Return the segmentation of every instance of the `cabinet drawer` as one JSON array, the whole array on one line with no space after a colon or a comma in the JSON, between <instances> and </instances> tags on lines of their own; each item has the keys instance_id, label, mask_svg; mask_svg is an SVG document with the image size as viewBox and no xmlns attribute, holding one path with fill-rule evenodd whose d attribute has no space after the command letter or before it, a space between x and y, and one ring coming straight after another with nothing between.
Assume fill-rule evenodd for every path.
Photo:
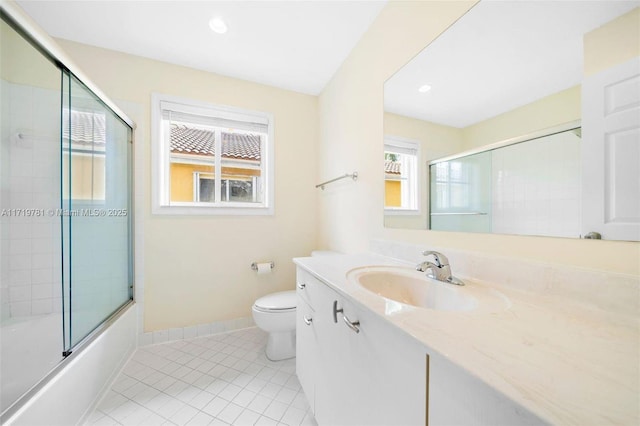
<instances>
[{"instance_id":1,"label":"cabinet drawer","mask_svg":"<svg viewBox=\"0 0 640 426\"><path fill-rule=\"evenodd\" d=\"M296 277L296 289L297 295L310 305L311 309L313 310L317 309L317 304L320 299L319 295L322 291L322 287L327 288L327 286L309 273L298 267Z\"/></svg>"}]
</instances>

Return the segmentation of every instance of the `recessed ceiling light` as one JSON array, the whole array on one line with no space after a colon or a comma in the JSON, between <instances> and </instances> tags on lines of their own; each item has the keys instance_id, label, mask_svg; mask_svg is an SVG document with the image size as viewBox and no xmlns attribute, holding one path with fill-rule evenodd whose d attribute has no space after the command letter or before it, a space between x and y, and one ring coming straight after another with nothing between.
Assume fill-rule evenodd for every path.
<instances>
[{"instance_id":1,"label":"recessed ceiling light","mask_svg":"<svg viewBox=\"0 0 640 426\"><path fill-rule=\"evenodd\" d=\"M219 17L213 17L209 22L209 26L214 33L222 34L227 33L228 29L227 25L223 19Z\"/></svg>"},{"instance_id":2,"label":"recessed ceiling light","mask_svg":"<svg viewBox=\"0 0 640 426\"><path fill-rule=\"evenodd\" d=\"M421 86L420 86L418 90L421 93L425 93L431 90L431 86L426 84Z\"/></svg>"}]
</instances>

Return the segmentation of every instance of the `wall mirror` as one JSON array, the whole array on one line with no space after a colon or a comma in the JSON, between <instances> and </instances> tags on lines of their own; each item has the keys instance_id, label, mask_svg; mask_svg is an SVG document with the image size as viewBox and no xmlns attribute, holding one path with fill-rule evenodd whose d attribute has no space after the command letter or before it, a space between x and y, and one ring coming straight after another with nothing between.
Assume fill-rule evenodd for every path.
<instances>
[{"instance_id":1,"label":"wall mirror","mask_svg":"<svg viewBox=\"0 0 640 426\"><path fill-rule=\"evenodd\" d=\"M384 130L385 206L384 223L386 227L580 238L600 235L604 239L640 241L640 47L639 34L640 1L543 2L522 0L500 1L482 0L384 83ZM622 120L624 124L610 124Z\"/></svg>"}]
</instances>

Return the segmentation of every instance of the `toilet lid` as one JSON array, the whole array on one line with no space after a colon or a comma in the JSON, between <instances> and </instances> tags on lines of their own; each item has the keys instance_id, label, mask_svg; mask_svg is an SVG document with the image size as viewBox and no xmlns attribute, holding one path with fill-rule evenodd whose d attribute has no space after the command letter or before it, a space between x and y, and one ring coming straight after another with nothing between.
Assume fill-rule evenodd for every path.
<instances>
[{"instance_id":1,"label":"toilet lid","mask_svg":"<svg viewBox=\"0 0 640 426\"><path fill-rule=\"evenodd\" d=\"M283 291L285 292L280 292L269 294L260 298L255 302L255 306L261 309L268 310L282 310L296 308L297 298L295 291Z\"/></svg>"}]
</instances>

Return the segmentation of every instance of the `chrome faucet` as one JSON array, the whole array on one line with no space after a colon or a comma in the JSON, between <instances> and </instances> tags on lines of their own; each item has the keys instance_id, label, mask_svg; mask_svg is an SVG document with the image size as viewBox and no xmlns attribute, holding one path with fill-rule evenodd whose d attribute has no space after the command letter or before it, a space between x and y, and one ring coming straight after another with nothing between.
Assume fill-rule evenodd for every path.
<instances>
[{"instance_id":1,"label":"chrome faucet","mask_svg":"<svg viewBox=\"0 0 640 426\"><path fill-rule=\"evenodd\" d=\"M416 266L416 270L423 272L431 271L427 275L439 281L457 285L464 285L464 282L452 276L448 258L441 253L434 251L426 251L422 253L425 256L433 256L435 262L425 261Z\"/></svg>"}]
</instances>

